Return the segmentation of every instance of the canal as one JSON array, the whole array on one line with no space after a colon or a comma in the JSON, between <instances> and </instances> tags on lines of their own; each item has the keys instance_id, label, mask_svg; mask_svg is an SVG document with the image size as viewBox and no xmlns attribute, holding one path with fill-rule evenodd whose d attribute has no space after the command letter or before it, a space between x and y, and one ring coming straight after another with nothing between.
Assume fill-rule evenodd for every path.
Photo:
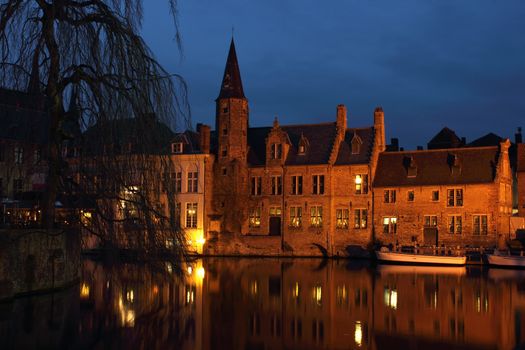
<instances>
[{"instance_id":1,"label":"canal","mask_svg":"<svg viewBox=\"0 0 525 350\"><path fill-rule=\"evenodd\" d=\"M525 271L481 268L476 266L444 268L385 265L374 266L368 261L306 259L254 259L208 258L199 259L181 267L182 273L177 275L177 267L165 262L153 265L131 264L107 265L90 259L83 262L81 280L79 285L57 293L29 296L0 304L0 338L4 349L41 348L46 349L168 349L444 349L520 349L525 343Z\"/></svg>"}]
</instances>

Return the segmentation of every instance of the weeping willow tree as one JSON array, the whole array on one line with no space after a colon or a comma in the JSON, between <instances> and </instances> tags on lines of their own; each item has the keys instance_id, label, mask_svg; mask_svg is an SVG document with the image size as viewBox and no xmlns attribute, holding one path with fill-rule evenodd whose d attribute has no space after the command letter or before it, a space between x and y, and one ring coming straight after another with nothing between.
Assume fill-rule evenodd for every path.
<instances>
[{"instance_id":1,"label":"weeping willow tree","mask_svg":"<svg viewBox=\"0 0 525 350\"><path fill-rule=\"evenodd\" d=\"M131 245L151 251L172 242L169 246L179 253L184 253L184 239L180 228L173 190L169 175L174 164L167 149L172 130L182 123L188 123L189 112L184 81L180 76L170 74L159 64L139 34L143 12L141 0L4 0L0 6L0 43L2 88L19 90L29 85L31 93L43 95L49 119L49 140L45 154L48 166L45 195L42 204L42 226L48 230L57 224L57 200L61 198L75 198L73 207L85 209L94 215L91 220L77 221L108 246ZM167 0L173 18L175 40L180 48L176 0Z\"/></svg>"}]
</instances>

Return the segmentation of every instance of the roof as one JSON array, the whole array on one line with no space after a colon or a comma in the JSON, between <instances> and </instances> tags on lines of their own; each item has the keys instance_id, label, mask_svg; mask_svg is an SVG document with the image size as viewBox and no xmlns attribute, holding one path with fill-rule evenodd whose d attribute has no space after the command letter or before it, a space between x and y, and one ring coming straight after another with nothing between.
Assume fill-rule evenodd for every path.
<instances>
[{"instance_id":1,"label":"roof","mask_svg":"<svg viewBox=\"0 0 525 350\"><path fill-rule=\"evenodd\" d=\"M368 163L372 152L374 140L374 130L373 126L368 128L352 129L347 129L344 140L341 142L337 159L335 165L361 164ZM352 154L351 142L355 134L358 136L362 142L360 149L358 154Z\"/></svg>"},{"instance_id":2,"label":"roof","mask_svg":"<svg viewBox=\"0 0 525 350\"><path fill-rule=\"evenodd\" d=\"M493 146L497 146L503 139L503 138L491 132L467 144L468 147L476 147Z\"/></svg>"},{"instance_id":3,"label":"roof","mask_svg":"<svg viewBox=\"0 0 525 350\"><path fill-rule=\"evenodd\" d=\"M491 147L464 148L399 152L384 152L380 154L374 181L374 186L378 187L401 186L450 185L476 183L484 183L493 182L495 176L499 152L499 147L493 146ZM408 178L408 165L411 159L416 168L416 175ZM453 169L454 157L457 157L458 168Z\"/></svg>"},{"instance_id":4,"label":"roof","mask_svg":"<svg viewBox=\"0 0 525 350\"><path fill-rule=\"evenodd\" d=\"M463 144L461 139L457 136L455 132L447 127L445 127L439 132L428 142L427 147L429 149L439 149L454 148L461 147Z\"/></svg>"},{"instance_id":5,"label":"roof","mask_svg":"<svg viewBox=\"0 0 525 350\"><path fill-rule=\"evenodd\" d=\"M227 98L245 98L242 84L240 71L238 62L233 38L232 38L229 51L222 82L220 91L218 99Z\"/></svg>"},{"instance_id":6,"label":"roof","mask_svg":"<svg viewBox=\"0 0 525 350\"><path fill-rule=\"evenodd\" d=\"M185 132L175 134L175 135L171 142L174 143L179 143L177 142L183 143L183 150L182 154L192 154L201 153L199 138L199 133L189 130L183 131Z\"/></svg>"}]
</instances>

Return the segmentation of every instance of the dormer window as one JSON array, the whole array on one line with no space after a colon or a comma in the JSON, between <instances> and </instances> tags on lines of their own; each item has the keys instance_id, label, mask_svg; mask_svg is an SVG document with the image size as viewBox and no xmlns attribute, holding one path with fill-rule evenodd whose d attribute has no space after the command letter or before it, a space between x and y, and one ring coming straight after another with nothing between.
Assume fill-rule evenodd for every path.
<instances>
[{"instance_id":1,"label":"dormer window","mask_svg":"<svg viewBox=\"0 0 525 350\"><path fill-rule=\"evenodd\" d=\"M303 155L306 154L308 144L308 140L306 138L302 133L299 141L298 148L298 153L299 155Z\"/></svg>"},{"instance_id":2,"label":"dormer window","mask_svg":"<svg viewBox=\"0 0 525 350\"><path fill-rule=\"evenodd\" d=\"M183 153L183 143L181 142L175 142L177 143L172 143L171 148L172 153L179 153L177 154Z\"/></svg>"},{"instance_id":3,"label":"dormer window","mask_svg":"<svg viewBox=\"0 0 525 350\"><path fill-rule=\"evenodd\" d=\"M298 153L300 154L304 154L305 152L305 146L303 145L299 145Z\"/></svg>"},{"instance_id":4,"label":"dormer window","mask_svg":"<svg viewBox=\"0 0 525 350\"><path fill-rule=\"evenodd\" d=\"M417 167L414 159L412 155L408 160L407 177L416 177L417 173Z\"/></svg>"},{"instance_id":5,"label":"dormer window","mask_svg":"<svg viewBox=\"0 0 525 350\"><path fill-rule=\"evenodd\" d=\"M282 144L277 144L275 143L271 145L271 159L281 159L282 155Z\"/></svg>"},{"instance_id":6,"label":"dormer window","mask_svg":"<svg viewBox=\"0 0 525 350\"><path fill-rule=\"evenodd\" d=\"M354 135L351 141L351 151L353 155L355 154L359 154L361 151L362 140L361 139L355 132Z\"/></svg>"}]
</instances>

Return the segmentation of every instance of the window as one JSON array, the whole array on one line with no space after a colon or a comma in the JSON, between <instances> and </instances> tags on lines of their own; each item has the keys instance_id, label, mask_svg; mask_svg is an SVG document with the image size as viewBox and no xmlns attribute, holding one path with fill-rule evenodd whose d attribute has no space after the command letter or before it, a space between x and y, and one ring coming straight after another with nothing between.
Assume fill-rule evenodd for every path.
<instances>
[{"instance_id":1,"label":"window","mask_svg":"<svg viewBox=\"0 0 525 350\"><path fill-rule=\"evenodd\" d=\"M36 148L34 151L34 155L33 159L34 163L35 164L39 163L41 159L41 150L40 148Z\"/></svg>"},{"instance_id":2,"label":"window","mask_svg":"<svg viewBox=\"0 0 525 350\"><path fill-rule=\"evenodd\" d=\"M384 190L384 203L395 203L396 201L396 190Z\"/></svg>"},{"instance_id":3,"label":"window","mask_svg":"<svg viewBox=\"0 0 525 350\"><path fill-rule=\"evenodd\" d=\"M407 201L409 202L413 202L415 198L415 195L413 190L409 190L407 193Z\"/></svg>"},{"instance_id":4,"label":"window","mask_svg":"<svg viewBox=\"0 0 525 350\"><path fill-rule=\"evenodd\" d=\"M197 203L187 203L186 206L186 228L196 228L197 226Z\"/></svg>"},{"instance_id":5,"label":"window","mask_svg":"<svg viewBox=\"0 0 525 350\"><path fill-rule=\"evenodd\" d=\"M22 164L23 162L23 147L17 146L15 146L14 151L14 158L15 164Z\"/></svg>"},{"instance_id":6,"label":"window","mask_svg":"<svg viewBox=\"0 0 525 350\"><path fill-rule=\"evenodd\" d=\"M313 176L312 187L313 185L312 192L314 194L320 194L318 195L324 194L324 175L315 175Z\"/></svg>"},{"instance_id":7,"label":"window","mask_svg":"<svg viewBox=\"0 0 525 350\"><path fill-rule=\"evenodd\" d=\"M176 143L172 143L171 147L172 149L172 153L183 153L183 144L182 142L178 142Z\"/></svg>"},{"instance_id":8,"label":"window","mask_svg":"<svg viewBox=\"0 0 525 350\"><path fill-rule=\"evenodd\" d=\"M301 227L302 223L302 207L298 206L296 207L290 207L290 226L293 227L297 227L295 228Z\"/></svg>"},{"instance_id":9,"label":"window","mask_svg":"<svg viewBox=\"0 0 525 350\"><path fill-rule=\"evenodd\" d=\"M355 193L358 194L367 194L368 192L368 175L366 174L357 174L354 181L355 183Z\"/></svg>"},{"instance_id":10,"label":"window","mask_svg":"<svg viewBox=\"0 0 525 350\"><path fill-rule=\"evenodd\" d=\"M221 171L222 175L222 176L226 176L227 174L227 169L226 167L222 167Z\"/></svg>"},{"instance_id":11,"label":"window","mask_svg":"<svg viewBox=\"0 0 525 350\"><path fill-rule=\"evenodd\" d=\"M461 189L448 189L447 192L447 206L450 207L459 206L463 206L463 190Z\"/></svg>"},{"instance_id":12,"label":"window","mask_svg":"<svg viewBox=\"0 0 525 350\"><path fill-rule=\"evenodd\" d=\"M292 194L295 195L302 195L303 176L292 176Z\"/></svg>"},{"instance_id":13,"label":"window","mask_svg":"<svg viewBox=\"0 0 525 350\"><path fill-rule=\"evenodd\" d=\"M432 192L432 198L431 196L432 201L439 201L439 190L435 190L433 191Z\"/></svg>"},{"instance_id":14,"label":"window","mask_svg":"<svg viewBox=\"0 0 525 350\"><path fill-rule=\"evenodd\" d=\"M221 149L221 157L227 157L227 148L226 146L222 146Z\"/></svg>"},{"instance_id":15,"label":"window","mask_svg":"<svg viewBox=\"0 0 525 350\"><path fill-rule=\"evenodd\" d=\"M228 133L228 129L227 128L223 128L222 133L223 135L227 135Z\"/></svg>"},{"instance_id":16,"label":"window","mask_svg":"<svg viewBox=\"0 0 525 350\"><path fill-rule=\"evenodd\" d=\"M269 212L270 216L277 217L281 216L281 207L270 207L270 208Z\"/></svg>"},{"instance_id":17,"label":"window","mask_svg":"<svg viewBox=\"0 0 525 350\"><path fill-rule=\"evenodd\" d=\"M188 175L188 187L187 192L191 192L195 193L198 192L198 172L189 172Z\"/></svg>"},{"instance_id":18,"label":"window","mask_svg":"<svg viewBox=\"0 0 525 350\"><path fill-rule=\"evenodd\" d=\"M383 217L383 233L386 234L396 234L397 232L397 218L395 217Z\"/></svg>"},{"instance_id":19,"label":"window","mask_svg":"<svg viewBox=\"0 0 525 350\"><path fill-rule=\"evenodd\" d=\"M453 215L448 217L448 233L453 234L461 234L462 232L462 216L460 215Z\"/></svg>"},{"instance_id":20,"label":"window","mask_svg":"<svg viewBox=\"0 0 525 350\"><path fill-rule=\"evenodd\" d=\"M223 113L228 113L228 108L224 108L222 109Z\"/></svg>"},{"instance_id":21,"label":"window","mask_svg":"<svg viewBox=\"0 0 525 350\"><path fill-rule=\"evenodd\" d=\"M262 191L262 178L260 177L252 177L251 180L251 195L260 195L262 194L261 189Z\"/></svg>"},{"instance_id":22,"label":"window","mask_svg":"<svg viewBox=\"0 0 525 350\"><path fill-rule=\"evenodd\" d=\"M367 225L367 209L355 209L354 212L354 228L359 229L366 229Z\"/></svg>"},{"instance_id":23,"label":"window","mask_svg":"<svg viewBox=\"0 0 525 350\"><path fill-rule=\"evenodd\" d=\"M298 150L298 154L302 155L305 154L305 146L304 144L300 144Z\"/></svg>"},{"instance_id":24,"label":"window","mask_svg":"<svg viewBox=\"0 0 525 350\"><path fill-rule=\"evenodd\" d=\"M349 210L347 209L336 209L336 228L345 229L347 229L349 225Z\"/></svg>"},{"instance_id":25,"label":"window","mask_svg":"<svg viewBox=\"0 0 525 350\"><path fill-rule=\"evenodd\" d=\"M19 194L22 193L23 189L23 180L20 178L16 179L13 179L13 191L15 194Z\"/></svg>"},{"instance_id":26,"label":"window","mask_svg":"<svg viewBox=\"0 0 525 350\"><path fill-rule=\"evenodd\" d=\"M274 195L281 195L282 193L282 177L280 176L272 176L271 179L271 194Z\"/></svg>"},{"instance_id":27,"label":"window","mask_svg":"<svg viewBox=\"0 0 525 350\"><path fill-rule=\"evenodd\" d=\"M488 231L488 224L487 215L474 215L473 218L473 233L476 235L487 235Z\"/></svg>"},{"instance_id":28,"label":"window","mask_svg":"<svg viewBox=\"0 0 525 350\"><path fill-rule=\"evenodd\" d=\"M171 175L174 187L174 192L179 193L182 191L182 172L175 172L171 174Z\"/></svg>"},{"instance_id":29,"label":"window","mask_svg":"<svg viewBox=\"0 0 525 350\"><path fill-rule=\"evenodd\" d=\"M282 155L282 144L275 144L275 143L271 145L271 159L281 159Z\"/></svg>"},{"instance_id":30,"label":"window","mask_svg":"<svg viewBox=\"0 0 525 350\"><path fill-rule=\"evenodd\" d=\"M255 208L254 208L250 211L249 222L249 227L254 228L259 228L261 224L261 208L259 207Z\"/></svg>"},{"instance_id":31,"label":"window","mask_svg":"<svg viewBox=\"0 0 525 350\"><path fill-rule=\"evenodd\" d=\"M437 216L435 215L425 215L424 218L424 226L427 227L437 227Z\"/></svg>"},{"instance_id":32,"label":"window","mask_svg":"<svg viewBox=\"0 0 525 350\"><path fill-rule=\"evenodd\" d=\"M311 219L310 223L312 227L322 227L322 206L312 206L310 212L311 210Z\"/></svg>"}]
</instances>

